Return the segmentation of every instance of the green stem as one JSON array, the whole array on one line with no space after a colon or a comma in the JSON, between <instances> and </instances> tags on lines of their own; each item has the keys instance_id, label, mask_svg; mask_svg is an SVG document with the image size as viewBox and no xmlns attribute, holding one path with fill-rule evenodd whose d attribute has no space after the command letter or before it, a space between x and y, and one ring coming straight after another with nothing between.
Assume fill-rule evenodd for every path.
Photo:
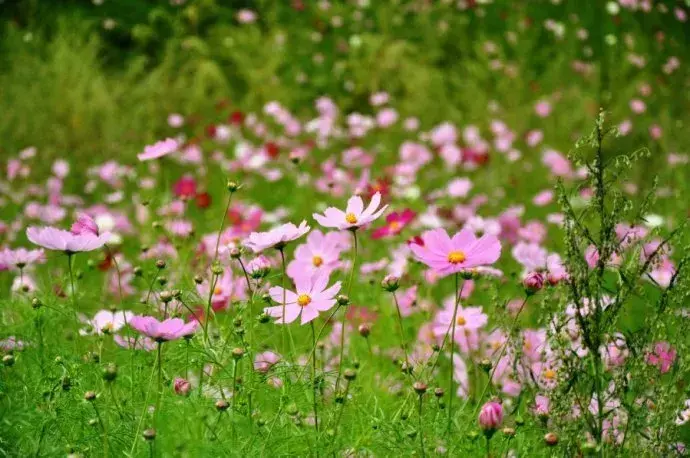
<instances>
[{"instance_id":1,"label":"green stem","mask_svg":"<svg viewBox=\"0 0 690 458\"><path fill-rule=\"evenodd\" d=\"M312 377L311 377L313 392L313 407L315 422L315 427L317 432L319 431L318 414L318 398L317 400L318 392L318 386L316 378L316 374L317 362L315 353L316 349L316 334L313 319L310 323L311 327L312 341Z\"/></svg>"},{"instance_id":2,"label":"green stem","mask_svg":"<svg viewBox=\"0 0 690 458\"><path fill-rule=\"evenodd\" d=\"M159 341L157 344L157 382L158 386L156 402L154 414L157 421L159 417L160 404L163 390L162 383L162 342ZM156 425L157 423L155 420L154 422Z\"/></svg>"},{"instance_id":3,"label":"green stem","mask_svg":"<svg viewBox=\"0 0 690 458\"><path fill-rule=\"evenodd\" d=\"M336 381L336 392L338 390L342 375L344 356L344 349L346 326L347 309L343 313L341 324L340 351L338 371L338 375ZM349 278L347 294L349 299L351 292L354 279L354 273L356 269L356 265L358 252L358 242L356 230L352 230L353 238L353 259Z\"/></svg>"},{"instance_id":4,"label":"green stem","mask_svg":"<svg viewBox=\"0 0 690 458\"><path fill-rule=\"evenodd\" d=\"M419 394L418 413L418 431L420 442L420 450L422 458L426 458L425 457L424 437L422 424L423 408L423 394Z\"/></svg>"},{"instance_id":5,"label":"green stem","mask_svg":"<svg viewBox=\"0 0 690 458\"><path fill-rule=\"evenodd\" d=\"M450 365L449 388L448 414L447 427L447 432L450 433L452 421L452 401L455 396L453 388L454 366L454 354L455 336L457 312L458 310L460 300L459 293L459 273L455 273L455 300L454 309L450 326L451 331L450 350Z\"/></svg>"},{"instance_id":6,"label":"green stem","mask_svg":"<svg viewBox=\"0 0 690 458\"><path fill-rule=\"evenodd\" d=\"M396 307L399 328L401 340L401 347L405 355L406 371L412 374L412 367L410 364L405 336L403 324L402 316L400 308L395 291L392 291L392 293Z\"/></svg>"}]
</instances>

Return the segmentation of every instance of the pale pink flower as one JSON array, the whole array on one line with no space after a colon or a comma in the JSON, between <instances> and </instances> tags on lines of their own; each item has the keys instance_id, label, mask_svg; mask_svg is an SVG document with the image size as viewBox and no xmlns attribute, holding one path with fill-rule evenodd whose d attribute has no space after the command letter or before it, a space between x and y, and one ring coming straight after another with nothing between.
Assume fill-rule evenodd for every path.
<instances>
[{"instance_id":1,"label":"pale pink flower","mask_svg":"<svg viewBox=\"0 0 690 458\"><path fill-rule=\"evenodd\" d=\"M292 223L288 223L274 228L266 232L252 232L244 243L248 247L255 253L259 253L266 249L271 248L282 249L288 243L301 237L310 230L310 226L307 225L306 221L302 221L299 228Z\"/></svg>"},{"instance_id":2,"label":"pale pink flower","mask_svg":"<svg viewBox=\"0 0 690 458\"><path fill-rule=\"evenodd\" d=\"M81 213L77 215L77 219L71 227L70 232L76 235L93 235L98 236L100 231L99 227L95 220L89 215L85 213Z\"/></svg>"},{"instance_id":3,"label":"pale pink flower","mask_svg":"<svg viewBox=\"0 0 690 458\"><path fill-rule=\"evenodd\" d=\"M137 316L132 317L129 323L131 327L143 334L158 342L168 341L190 336L195 332L199 324L198 320L185 323L181 318L173 318L160 321L153 317L149 316Z\"/></svg>"},{"instance_id":4,"label":"pale pink flower","mask_svg":"<svg viewBox=\"0 0 690 458\"><path fill-rule=\"evenodd\" d=\"M320 312L330 310L336 303L335 295L340 291L341 285L339 281L327 288L329 278L326 274L316 274L312 276L300 276L295 279L296 292L285 290L281 287L273 287L269 289L269 294L273 300L281 305L265 307L264 312L277 319L276 323L284 324L293 322L301 315L301 324L305 324L317 318Z\"/></svg>"},{"instance_id":5,"label":"pale pink flower","mask_svg":"<svg viewBox=\"0 0 690 458\"><path fill-rule=\"evenodd\" d=\"M69 254L79 252L92 251L101 248L111 239L111 233L105 233L100 235L86 234L80 234L76 235L71 232L52 227L29 227L26 232L29 241L35 244L51 250L63 251Z\"/></svg>"},{"instance_id":6,"label":"pale pink flower","mask_svg":"<svg viewBox=\"0 0 690 458\"><path fill-rule=\"evenodd\" d=\"M273 366L281 360L281 356L275 352L269 351L264 351L256 355L253 364L256 371L264 374L270 371Z\"/></svg>"},{"instance_id":7,"label":"pale pink flower","mask_svg":"<svg viewBox=\"0 0 690 458\"><path fill-rule=\"evenodd\" d=\"M155 341L148 337L140 337L138 338L126 336L124 337L118 334L113 337L113 338L117 345L123 348L130 349L149 351L155 350L156 346Z\"/></svg>"},{"instance_id":8,"label":"pale pink flower","mask_svg":"<svg viewBox=\"0 0 690 458\"><path fill-rule=\"evenodd\" d=\"M135 315L129 311L119 311L113 312L109 310L101 310L95 314L93 318L89 318L81 313L79 317L81 322L85 323L88 327L79 331L80 335L96 335L111 334L116 332L123 328L132 318Z\"/></svg>"},{"instance_id":9,"label":"pale pink flower","mask_svg":"<svg viewBox=\"0 0 690 458\"><path fill-rule=\"evenodd\" d=\"M42 249L32 250L28 250L24 248L12 249L6 248L0 251L0 265L12 266L21 269L29 265L40 263L44 263L45 261L44 251Z\"/></svg>"},{"instance_id":10,"label":"pale pink flower","mask_svg":"<svg viewBox=\"0 0 690 458\"><path fill-rule=\"evenodd\" d=\"M176 140L168 137L167 139L159 141L152 145L146 146L143 153L138 154L137 158L141 161L147 161L163 157L177 151L180 147L180 143Z\"/></svg>"},{"instance_id":11,"label":"pale pink flower","mask_svg":"<svg viewBox=\"0 0 690 458\"><path fill-rule=\"evenodd\" d=\"M314 213L313 216L316 221L324 227L335 228L342 230L355 230L375 220L382 215L388 206L386 205L378 209L381 199L380 193L376 192L373 196L366 210L361 196L354 196L349 199L345 212L334 207L330 207L325 210L323 215Z\"/></svg>"}]
</instances>

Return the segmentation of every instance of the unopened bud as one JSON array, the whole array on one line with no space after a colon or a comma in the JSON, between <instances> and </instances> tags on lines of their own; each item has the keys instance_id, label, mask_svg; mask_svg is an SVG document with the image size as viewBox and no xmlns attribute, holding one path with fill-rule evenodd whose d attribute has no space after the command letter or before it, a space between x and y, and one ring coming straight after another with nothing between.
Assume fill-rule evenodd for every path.
<instances>
[{"instance_id":1,"label":"unopened bud","mask_svg":"<svg viewBox=\"0 0 690 458\"><path fill-rule=\"evenodd\" d=\"M234 181L228 180L226 184L226 187L229 192L233 193L237 191L241 188L241 185Z\"/></svg>"},{"instance_id":2,"label":"unopened bud","mask_svg":"<svg viewBox=\"0 0 690 458\"><path fill-rule=\"evenodd\" d=\"M555 433L551 432L549 432L544 436L544 440L547 445L550 446L554 446L558 444L558 437Z\"/></svg>"},{"instance_id":3,"label":"unopened bud","mask_svg":"<svg viewBox=\"0 0 690 458\"><path fill-rule=\"evenodd\" d=\"M164 269L166 266L166 261L162 259L160 259L156 261L156 267L159 269Z\"/></svg>"},{"instance_id":4,"label":"unopened bud","mask_svg":"<svg viewBox=\"0 0 690 458\"><path fill-rule=\"evenodd\" d=\"M13 355L9 354L7 355L5 355L2 360L4 366L10 367L14 365L15 361L15 359Z\"/></svg>"},{"instance_id":5,"label":"unopened bud","mask_svg":"<svg viewBox=\"0 0 690 458\"><path fill-rule=\"evenodd\" d=\"M391 275L388 275L382 279L381 285L383 289L389 292L393 292L397 290L399 287L399 278L395 276Z\"/></svg>"},{"instance_id":6,"label":"unopened bud","mask_svg":"<svg viewBox=\"0 0 690 458\"><path fill-rule=\"evenodd\" d=\"M84 399L87 401L92 402L96 400L97 394L93 391L87 391L84 395Z\"/></svg>"},{"instance_id":7,"label":"unopened bud","mask_svg":"<svg viewBox=\"0 0 690 458\"><path fill-rule=\"evenodd\" d=\"M357 373L354 369L346 369L343 374L343 376L346 380L351 381L356 379Z\"/></svg>"},{"instance_id":8,"label":"unopened bud","mask_svg":"<svg viewBox=\"0 0 690 458\"><path fill-rule=\"evenodd\" d=\"M153 441L156 437L156 430L152 428L151 428L144 430L142 434L144 439L147 441Z\"/></svg>"},{"instance_id":9,"label":"unopened bud","mask_svg":"<svg viewBox=\"0 0 690 458\"><path fill-rule=\"evenodd\" d=\"M111 363L106 366L106 367L103 371L103 375L102 375L104 380L110 382L114 381L117 377L118 373L117 367L115 364Z\"/></svg>"},{"instance_id":10,"label":"unopened bud","mask_svg":"<svg viewBox=\"0 0 690 458\"><path fill-rule=\"evenodd\" d=\"M371 330L369 325L365 323L359 325L358 330L359 334L363 337L367 338L370 334Z\"/></svg>"},{"instance_id":11,"label":"unopened bud","mask_svg":"<svg viewBox=\"0 0 690 458\"><path fill-rule=\"evenodd\" d=\"M340 294L342 295L338 295L336 298L338 305L345 306L349 304L350 302L350 300L348 296L344 295Z\"/></svg>"},{"instance_id":12,"label":"unopened bud","mask_svg":"<svg viewBox=\"0 0 690 458\"><path fill-rule=\"evenodd\" d=\"M222 412L226 411L229 407L229 403L226 401L222 399L220 400L219 400L215 403L215 407L217 411Z\"/></svg>"},{"instance_id":13,"label":"unopened bud","mask_svg":"<svg viewBox=\"0 0 690 458\"><path fill-rule=\"evenodd\" d=\"M233 359L237 360L241 359L244 355L245 353L243 349L238 347L237 347L232 350L232 355Z\"/></svg>"},{"instance_id":14,"label":"unopened bud","mask_svg":"<svg viewBox=\"0 0 690 458\"><path fill-rule=\"evenodd\" d=\"M425 393L426 392L428 387L425 383L418 381L413 384L413 388L417 394L421 395Z\"/></svg>"}]
</instances>

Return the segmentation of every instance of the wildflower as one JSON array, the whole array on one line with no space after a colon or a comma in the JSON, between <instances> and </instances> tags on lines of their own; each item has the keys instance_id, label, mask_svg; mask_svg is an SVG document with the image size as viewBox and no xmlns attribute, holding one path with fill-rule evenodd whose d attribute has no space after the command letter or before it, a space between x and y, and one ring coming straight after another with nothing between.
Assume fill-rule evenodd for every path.
<instances>
[{"instance_id":1,"label":"wildflower","mask_svg":"<svg viewBox=\"0 0 690 458\"><path fill-rule=\"evenodd\" d=\"M160 158L170 154L178 150L180 146L179 142L176 140L168 137L167 139L159 141L152 145L146 146L143 153L142 153L137 156L140 161L146 161Z\"/></svg>"},{"instance_id":2,"label":"wildflower","mask_svg":"<svg viewBox=\"0 0 690 458\"><path fill-rule=\"evenodd\" d=\"M192 335L198 326L198 321L193 321L186 323L181 319L175 318L159 321L155 318L150 316L133 316L129 323L131 327L143 334L158 342L174 340Z\"/></svg>"},{"instance_id":3,"label":"wildflower","mask_svg":"<svg viewBox=\"0 0 690 458\"><path fill-rule=\"evenodd\" d=\"M282 249L288 242L293 241L301 237L309 231L311 227L306 224L306 221L302 221L299 228L292 223L288 223L274 228L266 232L252 232L244 244L256 253L259 253L268 248L273 248Z\"/></svg>"},{"instance_id":4,"label":"wildflower","mask_svg":"<svg viewBox=\"0 0 690 458\"><path fill-rule=\"evenodd\" d=\"M142 350L147 351L151 351L156 348L155 342L151 339L147 337L140 338L128 337L124 337L118 334L113 337L113 338L117 345L123 348L130 349Z\"/></svg>"},{"instance_id":5,"label":"wildflower","mask_svg":"<svg viewBox=\"0 0 690 458\"><path fill-rule=\"evenodd\" d=\"M270 260L263 255L259 255L250 261L247 265L247 271L250 276L255 279L258 279L266 277L270 271L272 266L271 265Z\"/></svg>"},{"instance_id":6,"label":"wildflower","mask_svg":"<svg viewBox=\"0 0 690 458\"><path fill-rule=\"evenodd\" d=\"M32 250L28 250L24 248L12 249L6 248L0 251L0 265L12 266L21 269L32 264L45 262L44 252L42 249Z\"/></svg>"},{"instance_id":7,"label":"wildflower","mask_svg":"<svg viewBox=\"0 0 690 458\"><path fill-rule=\"evenodd\" d=\"M270 371L271 368L281 360L281 356L275 352L269 351L265 351L256 355L254 361L254 368L256 371L264 374Z\"/></svg>"},{"instance_id":8,"label":"wildflower","mask_svg":"<svg viewBox=\"0 0 690 458\"><path fill-rule=\"evenodd\" d=\"M473 268L492 264L500 257L501 245L498 239L492 235L487 235L477 238L471 230L464 229L450 238L444 229L436 229L425 232L422 236L423 246L414 243L409 245L412 252L420 261L427 265L437 273L442 276L467 270Z\"/></svg>"},{"instance_id":9,"label":"wildflower","mask_svg":"<svg viewBox=\"0 0 690 458\"><path fill-rule=\"evenodd\" d=\"M71 233L77 235L81 235L85 234L98 236L100 231L99 227L95 220L89 215L84 213L77 214L77 219L70 228Z\"/></svg>"},{"instance_id":10,"label":"wildflower","mask_svg":"<svg viewBox=\"0 0 690 458\"><path fill-rule=\"evenodd\" d=\"M537 292L543 288L545 279L544 280L544 275L540 272L530 272L523 280L523 284L525 291L529 294L533 294Z\"/></svg>"},{"instance_id":11,"label":"wildflower","mask_svg":"<svg viewBox=\"0 0 690 458\"><path fill-rule=\"evenodd\" d=\"M368 206L365 210L362 198L358 196L354 196L349 199L345 212L334 207L330 207L325 210L323 215L317 214L313 214L314 219L320 224L325 227L334 228L342 230L355 230L375 220L383 214L387 207L387 204L378 209L381 199L381 194L377 191L373 196Z\"/></svg>"},{"instance_id":12,"label":"wildflower","mask_svg":"<svg viewBox=\"0 0 690 458\"><path fill-rule=\"evenodd\" d=\"M651 365L657 366L662 374L669 372L675 361L677 352L668 342L661 341L654 344L653 350L646 355L646 362Z\"/></svg>"},{"instance_id":13,"label":"wildflower","mask_svg":"<svg viewBox=\"0 0 690 458\"><path fill-rule=\"evenodd\" d=\"M372 238L377 239L397 235L413 220L417 213L409 209L406 209L401 212L391 212L386 218L386 225L375 230L372 234Z\"/></svg>"},{"instance_id":14,"label":"wildflower","mask_svg":"<svg viewBox=\"0 0 690 458\"><path fill-rule=\"evenodd\" d=\"M264 308L264 312L277 319L276 323L290 323L301 316L301 324L305 324L317 318L320 311L326 311L332 308L336 303L336 296L342 286L339 281L327 288L329 276L322 274L316 274L312 276L300 276L295 279L296 292L285 290L281 287L273 287L269 289L269 294L274 301L281 305ZM285 295L285 303L282 302ZM286 315L283 316L283 309Z\"/></svg>"},{"instance_id":15,"label":"wildflower","mask_svg":"<svg viewBox=\"0 0 690 458\"><path fill-rule=\"evenodd\" d=\"M174 381L173 387L176 394L183 396L189 396L192 387L190 382L186 379L180 377L176 377Z\"/></svg>"},{"instance_id":16,"label":"wildflower","mask_svg":"<svg viewBox=\"0 0 690 458\"><path fill-rule=\"evenodd\" d=\"M79 331L80 335L87 335L94 334L98 335L109 334L119 331L134 316L132 312L126 311L113 312L108 310L102 310L97 312L92 319L90 319L82 314L79 319L90 327L86 329L82 329Z\"/></svg>"},{"instance_id":17,"label":"wildflower","mask_svg":"<svg viewBox=\"0 0 690 458\"><path fill-rule=\"evenodd\" d=\"M342 245L340 242L340 234L335 232L324 234L318 230L314 230L307 236L306 243L300 245L295 249L294 260L289 263L287 270L289 276L295 278L300 275L320 273L329 274L334 270L340 266L339 256L342 250Z\"/></svg>"},{"instance_id":18,"label":"wildflower","mask_svg":"<svg viewBox=\"0 0 690 458\"><path fill-rule=\"evenodd\" d=\"M71 232L52 227L30 227L25 231L30 242L51 250L63 251L69 254L80 252L92 251L102 247L111 239L111 234L107 232L99 235L88 233L75 234Z\"/></svg>"}]
</instances>

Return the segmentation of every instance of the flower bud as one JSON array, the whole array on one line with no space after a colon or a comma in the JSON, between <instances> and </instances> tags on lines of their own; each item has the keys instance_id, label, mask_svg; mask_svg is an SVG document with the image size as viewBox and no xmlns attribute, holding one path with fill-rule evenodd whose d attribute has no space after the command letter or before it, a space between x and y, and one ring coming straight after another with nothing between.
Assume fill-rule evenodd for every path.
<instances>
[{"instance_id":1,"label":"flower bud","mask_svg":"<svg viewBox=\"0 0 690 458\"><path fill-rule=\"evenodd\" d=\"M438 398L439 398L443 397L445 393L443 388L437 387L434 391L434 395Z\"/></svg>"},{"instance_id":2,"label":"flower bud","mask_svg":"<svg viewBox=\"0 0 690 458\"><path fill-rule=\"evenodd\" d=\"M38 298L33 298L31 302L33 308L36 309L40 308L43 304L41 300Z\"/></svg>"},{"instance_id":3,"label":"flower bud","mask_svg":"<svg viewBox=\"0 0 690 458\"><path fill-rule=\"evenodd\" d=\"M215 407L217 411L222 412L226 411L229 407L229 403L227 401L220 399L222 400L218 400L215 404Z\"/></svg>"},{"instance_id":4,"label":"flower bud","mask_svg":"<svg viewBox=\"0 0 690 458\"><path fill-rule=\"evenodd\" d=\"M346 369L343 374L343 376L346 380L351 381L355 380L357 375L357 372L353 369Z\"/></svg>"},{"instance_id":5,"label":"flower bud","mask_svg":"<svg viewBox=\"0 0 690 458\"><path fill-rule=\"evenodd\" d=\"M108 382L110 382L114 381L117 377L118 372L117 367L115 364L111 363L106 366L106 367L103 371L102 375L104 380Z\"/></svg>"},{"instance_id":6,"label":"flower bud","mask_svg":"<svg viewBox=\"0 0 690 458\"><path fill-rule=\"evenodd\" d=\"M211 267L211 271L214 275L219 276L223 274L224 270L222 266L218 263L216 263Z\"/></svg>"},{"instance_id":7,"label":"flower bud","mask_svg":"<svg viewBox=\"0 0 690 458\"><path fill-rule=\"evenodd\" d=\"M229 254L232 259L239 259L241 255L241 251L239 247L233 247L229 249Z\"/></svg>"},{"instance_id":8,"label":"flower bud","mask_svg":"<svg viewBox=\"0 0 690 458\"><path fill-rule=\"evenodd\" d=\"M396 291L399 287L399 278L395 276L391 275L386 275L381 282L381 285L383 289L389 292L392 292Z\"/></svg>"},{"instance_id":9,"label":"flower bud","mask_svg":"<svg viewBox=\"0 0 690 458\"><path fill-rule=\"evenodd\" d=\"M151 428L144 430L142 434L144 439L147 441L151 441L155 439L156 437L156 430L152 428Z\"/></svg>"},{"instance_id":10,"label":"flower bud","mask_svg":"<svg viewBox=\"0 0 690 458\"><path fill-rule=\"evenodd\" d=\"M3 357L2 361L5 366L10 367L14 365L15 361L15 359L13 355L9 354Z\"/></svg>"},{"instance_id":11,"label":"flower bud","mask_svg":"<svg viewBox=\"0 0 690 458\"><path fill-rule=\"evenodd\" d=\"M488 359L482 359L479 363L479 367L487 374L491 371L492 365L491 361Z\"/></svg>"},{"instance_id":12,"label":"flower bud","mask_svg":"<svg viewBox=\"0 0 690 458\"><path fill-rule=\"evenodd\" d=\"M348 296L341 294L336 297L336 298L338 305L345 306L349 304L350 302L350 300Z\"/></svg>"},{"instance_id":13,"label":"flower bud","mask_svg":"<svg viewBox=\"0 0 690 458\"><path fill-rule=\"evenodd\" d=\"M264 255L259 255L247 264L247 270L250 276L255 279L260 279L266 277L270 273L271 267L270 261Z\"/></svg>"},{"instance_id":14,"label":"flower bud","mask_svg":"<svg viewBox=\"0 0 690 458\"><path fill-rule=\"evenodd\" d=\"M367 338L370 334L371 330L369 325L365 323L359 325L358 330L359 334L363 337Z\"/></svg>"},{"instance_id":15,"label":"flower bud","mask_svg":"<svg viewBox=\"0 0 690 458\"><path fill-rule=\"evenodd\" d=\"M188 396L191 391L191 383L187 380L183 378L177 377L174 381L174 392L179 395L184 396Z\"/></svg>"},{"instance_id":16,"label":"flower bud","mask_svg":"<svg viewBox=\"0 0 690 458\"><path fill-rule=\"evenodd\" d=\"M244 349L240 348L241 347L237 347L232 350L232 355L233 359L237 360L241 359L244 355Z\"/></svg>"},{"instance_id":17,"label":"flower bud","mask_svg":"<svg viewBox=\"0 0 690 458\"><path fill-rule=\"evenodd\" d=\"M166 261L161 259L160 259L156 261L156 267L159 269L164 269L166 266Z\"/></svg>"},{"instance_id":18,"label":"flower bud","mask_svg":"<svg viewBox=\"0 0 690 458\"><path fill-rule=\"evenodd\" d=\"M162 302L167 304L168 303L172 301L173 297L171 292L166 290L167 291L161 291L159 295L160 298Z\"/></svg>"},{"instance_id":19,"label":"flower bud","mask_svg":"<svg viewBox=\"0 0 690 458\"><path fill-rule=\"evenodd\" d=\"M425 383L418 381L413 384L413 388L417 394L422 395L426 392L428 387Z\"/></svg>"},{"instance_id":20,"label":"flower bud","mask_svg":"<svg viewBox=\"0 0 690 458\"><path fill-rule=\"evenodd\" d=\"M494 433L501 425L503 420L503 408L501 404L495 401L489 401L483 405L480 411L478 419L479 427L483 430L485 434L490 435Z\"/></svg>"},{"instance_id":21,"label":"flower bud","mask_svg":"<svg viewBox=\"0 0 690 458\"><path fill-rule=\"evenodd\" d=\"M526 293L530 295L534 294L543 288L544 284L544 277L543 273L539 272L530 272L523 280L523 284Z\"/></svg>"},{"instance_id":22,"label":"flower bud","mask_svg":"<svg viewBox=\"0 0 690 458\"><path fill-rule=\"evenodd\" d=\"M234 181L228 180L226 184L226 187L229 192L233 193L237 191L241 188L241 185Z\"/></svg>"},{"instance_id":23,"label":"flower bud","mask_svg":"<svg viewBox=\"0 0 690 458\"><path fill-rule=\"evenodd\" d=\"M87 401L92 402L96 400L97 394L93 391L87 391L84 396L84 399Z\"/></svg>"},{"instance_id":24,"label":"flower bud","mask_svg":"<svg viewBox=\"0 0 690 458\"><path fill-rule=\"evenodd\" d=\"M133 274L137 277L141 277L143 275L143 271L141 267L139 266L135 266L133 270Z\"/></svg>"},{"instance_id":25,"label":"flower bud","mask_svg":"<svg viewBox=\"0 0 690 458\"><path fill-rule=\"evenodd\" d=\"M558 437L555 433L551 432L549 432L544 436L544 440L547 445L550 446L554 446L558 444Z\"/></svg>"}]
</instances>

